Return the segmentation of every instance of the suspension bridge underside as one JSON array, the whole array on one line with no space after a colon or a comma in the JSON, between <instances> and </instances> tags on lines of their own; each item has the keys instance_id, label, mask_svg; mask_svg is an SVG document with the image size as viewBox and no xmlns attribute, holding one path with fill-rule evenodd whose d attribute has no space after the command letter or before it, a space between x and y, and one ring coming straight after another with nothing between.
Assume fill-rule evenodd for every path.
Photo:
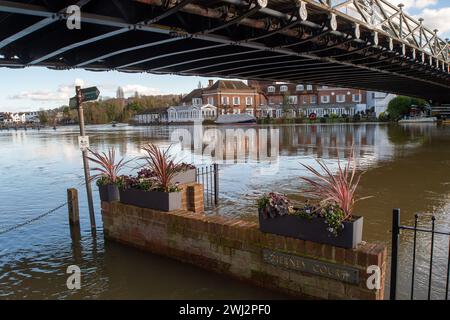
<instances>
[{"instance_id":1,"label":"suspension bridge underside","mask_svg":"<svg viewBox=\"0 0 450 320\"><path fill-rule=\"evenodd\" d=\"M0 1L0 66L14 68L41 66L59 70L79 68L95 71L145 72L159 74L194 75L319 84L389 92L428 99L443 103L450 103L449 44L406 14L400 8L390 5L384 0L374 0L369 8L366 0L335 1L317 0L221 0L200 1L190 0L48 0ZM69 29L68 25L76 28L77 6L81 9L80 29Z\"/></svg>"}]
</instances>

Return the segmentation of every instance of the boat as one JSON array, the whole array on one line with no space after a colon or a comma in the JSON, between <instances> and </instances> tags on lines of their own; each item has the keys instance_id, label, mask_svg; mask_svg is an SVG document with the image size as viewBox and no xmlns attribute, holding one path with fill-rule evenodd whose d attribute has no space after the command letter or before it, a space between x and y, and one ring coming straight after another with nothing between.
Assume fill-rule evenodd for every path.
<instances>
[{"instance_id":1,"label":"boat","mask_svg":"<svg viewBox=\"0 0 450 320\"><path fill-rule=\"evenodd\" d=\"M400 120L399 123L435 123L438 121L436 117L411 117L413 118L408 118Z\"/></svg>"},{"instance_id":2,"label":"boat","mask_svg":"<svg viewBox=\"0 0 450 320\"><path fill-rule=\"evenodd\" d=\"M215 122L215 123L220 125L233 124L252 124L256 123L256 119L255 117L248 114L227 114L225 115L219 115Z\"/></svg>"},{"instance_id":3,"label":"boat","mask_svg":"<svg viewBox=\"0 0 450 320\"><path fill-rule=\"evenodd\" d=\"M112 123L111 121L112 127L116 127L116 121L112 121Z\"/></svg>"}]
</instances>

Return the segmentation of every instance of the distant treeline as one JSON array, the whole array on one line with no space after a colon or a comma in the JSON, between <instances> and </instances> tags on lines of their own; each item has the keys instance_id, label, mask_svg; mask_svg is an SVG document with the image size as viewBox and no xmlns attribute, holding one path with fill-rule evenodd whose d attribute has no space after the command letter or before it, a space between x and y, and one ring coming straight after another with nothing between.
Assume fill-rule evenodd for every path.
<instances>
[{"instance_id":1,"label":"distant treeline","mask_svg":"<svg viewBox=\"0 0 450 320\"><path fill-rule=\"evenodd\" d=\"M148 111L156 108L167 107L180 104L181 95L158 95L154 96L145 96L126 99L111 99L100 101L83 103L85 124L104 124L114 122L128 122L134 115ZM52 110L40 110L39 117L42 124L53 124L57 123L64 124L71 124L78 123L78 111L75 109L71 109L67 106L63 106Z\"/></svg>"}]
</instances>

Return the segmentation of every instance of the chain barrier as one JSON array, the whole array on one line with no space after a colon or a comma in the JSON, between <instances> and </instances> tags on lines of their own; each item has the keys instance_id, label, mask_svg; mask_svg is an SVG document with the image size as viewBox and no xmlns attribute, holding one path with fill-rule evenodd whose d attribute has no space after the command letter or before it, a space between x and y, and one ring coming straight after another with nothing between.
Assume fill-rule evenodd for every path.
<instances>
[{"instance_id":1,"label":"chain barrier","mask_svg":"<svg viewBox=\"0 0 450 320\"><path fill-rule=\"evenodd\" d=\"M8 228L3 230L0 230L0 236L9 232L17 229L26 225L30 224L47 216L61 208L67 205L67 202L64 203L40 215L36 217Z\"/></svg>"}]
</instances>

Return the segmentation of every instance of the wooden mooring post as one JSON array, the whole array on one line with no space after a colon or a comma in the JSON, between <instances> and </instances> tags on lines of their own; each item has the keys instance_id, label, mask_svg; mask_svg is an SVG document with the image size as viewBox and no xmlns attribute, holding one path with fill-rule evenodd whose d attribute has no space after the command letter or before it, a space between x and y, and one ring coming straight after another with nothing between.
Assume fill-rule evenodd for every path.
<instances>
[{"instance_id":1,"label":"wooden mooring post","mask_svg":"<svg viewBox=\"0 0 450 320\"><path fill-rule=\"evenodd\" d=\"M67 201L68 207L69 223L71 227L76 226L80 227L79 226L79 210L78 193L77 189L73 188L69 188L71 189L67 189Z\"/></svg>"}]
</instances>

